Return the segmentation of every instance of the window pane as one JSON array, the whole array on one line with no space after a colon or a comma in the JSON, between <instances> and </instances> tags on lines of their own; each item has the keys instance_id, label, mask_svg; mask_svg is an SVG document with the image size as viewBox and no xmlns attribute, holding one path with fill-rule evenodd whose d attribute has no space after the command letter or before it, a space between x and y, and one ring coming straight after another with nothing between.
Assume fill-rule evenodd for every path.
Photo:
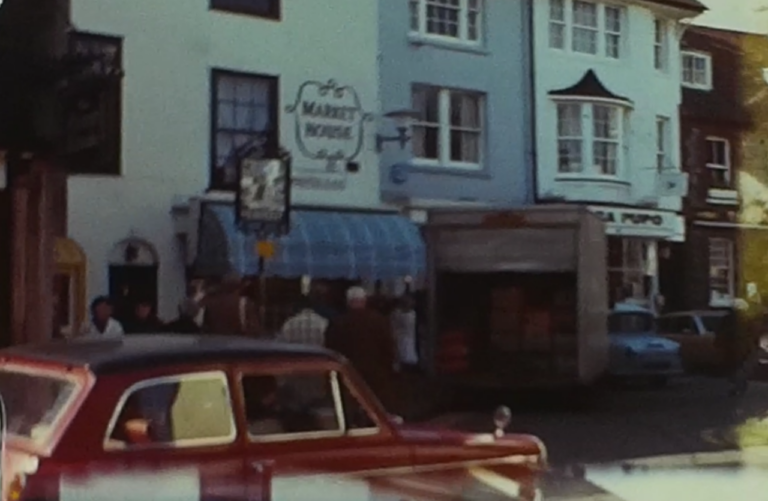
<instances>
[{"instance_id":1,"label":"window pane","mask_svg":"<svg viewBox=\"0 0 768 501\"><path fill-rule=\"evenodd\" d=\"M438 160L439 156L439 127L414 125L412 128L412 145L413 155L418 158Z\"/></svg>"},{"instance_id":2,"label":"window pane","mask_svg":"<svg viewBox=\"0 0 768 501\"><path fill-rule=\"evenodd\" d=\"M413 31L418 31L420 26L419 6L420 0L410 0L409 4L410 18L410 29Z\"/></svg>"},{"instance_id":3,"label":"window pane","mask_svg":"<svg viewBox=\"0 0 768 501\"><path fill-rule=\"evenodd\" d=\"M620 58L620 46L621 40L619 35L610 34L606 34L606 56L617 59Z\"/></svg>"},{"instance_id":4,"label":"window pane","mask_svg":"<svg viewBox=\"0 0 768 501\"><path fill-rule=\"evenodd\" d=\"M564 0L550 0L550 20L565 22L565 9Z\"/></svg>"},{"instance_id":5,"label":"window pane","mask_svg":"<svg viewBox=\"0 0 768 501\"><path fill-rule=\"evenodd\" d=\"M714 238L709 239L709 277L710 295L712 300L723 300L732 298L733 292L732 275L733 277L733 246L732 242L726 239Z\"/></svg>"},{"instance_id":6,"label":"window pane","mask_svg":"<svg viewBox=\"0 0 768 501\"><path fill-rule=\"evenodd\" d=\"M593 54L597 54L597 40L598 34L596 30L580 28L573 28L573 34L572 47L573 51L582 53Z\"/></svg>"},{"instance_id":7,"label":"window pane","mask_svg":"<svg viewBox=\"0 0 768 501\"><path fill-rule=\"evenodd\" d=\"M617 140L619 138L618 115L619 117L618 110L614 107L609 106L593 105L593 122L594 126L593 133L596 138Z\"/></svg>"},{"instance_id":8,"label":"window pane","mask_svg":"<svg viewBox=\"0 0 768 501\"><path fill-rule=\"evenodd\" d=\"M461 11L460 0L425 0L427 3L426 11L427 23L427 33L449 36L455 38L459 37L459 22Z\"/></svg>"},{"instance_id":9,"label":"window pane","mask_svg":"<svg viewBox=\"0 0 768 501\"><path fill-rule=\"evenodd\" d=\"M622 11L620 8L605 6L605 28L607 32L616 33L620 33L622 25L621 20Z\"/></svg>"},{"instance_id":10,"label":"window pane","mask_svg":"<svg viewBox=\"0 0 768 501\"><path fill-rule=\"evenodd\" d=\"M611 143L599 141L595 141L593 145L593 155L595 164L601 174L608 175L615 175L617 172L617 161L618 145L615 143Z\"/></svg>"},{"instance_id":11,"label":"window pane","mask_svg":"<svg viewBox=\"0 0 768 501\"><path fill-rule=\"evenodd\" d=\"M451 133L451 161L479 164L480 157L479 152L480 148L480 134L476 132L457 131L453 130Z\"/></svg>"},{"instance_id":12,"label":"window pane","mask_svg":"<svg viewBox=\"0 0 768 501\"><path fill-rule=\"evenodd\" d=\"M457 92L453 92L450 97L451 125L456 127L480 129L480 121L479 98L476 96Z\"/></svg>"},{"instance_id":13,"label":"window pane","mask_svg":"<svg viewBox=\"0 0 768 501\"><path fill-rule=\"evenodd\" d=\"M575 25L597 28L598 24L597 9L597 5L593 3L580 1L576 0L573 4L573 21Z\"/></svg>"},{"instance_id":14,"label":"window pane","mask_svg":"<svg viewBox=\"0 0 768 501\"><path fill-rule=\"evenodd\" d=\"M330 372L308 372L279 376L263 375L255 376L247 375L242 378L242 387L249 433L252 437L324 431L337 431L341 429L331 385Z\"/></svg>"},{"instance_id":15,"label":"window pane","mask_svg":"<svg viewBox=\"0 0 768 501\"><path fill-rule=\"evenodd\" d=\"M439 89L431 87L419 87L414 90L412 98L412 105L415 111L419 112L418 122L434 124L439 123Z\"/></svg>"},{"instance_id":16,"label":"window pane","mask_svg":"<svg viewBox=\"0 0 768 501\"><path fill-rule=\"evenodd\" d=\"M561 49L565 48L565 25L551 22L549 28L549 43L551 48Z\"/></svg>"},{"instance_id":17,"label":"window pane","mask_svg":"<svg viewBox=\"0 0 768 501\"><path fill-rule=\"evenodd\" d=\"M558 118L558 137L581 137L582 133L582 120L581 105L577 104L562 104L557 106Z\"/></svg>"},{"instance_id":18,"label":"window pane","mask_svg":"<svg viewBox=\"0 0 768 501\"><path fill-rule=\"evenodd\" d=\"M579 140L558 140L558 172L563 173L576 173L581 172L583 167L582 162L582 140L578 139Z\"/></svg>"}]
</instances>

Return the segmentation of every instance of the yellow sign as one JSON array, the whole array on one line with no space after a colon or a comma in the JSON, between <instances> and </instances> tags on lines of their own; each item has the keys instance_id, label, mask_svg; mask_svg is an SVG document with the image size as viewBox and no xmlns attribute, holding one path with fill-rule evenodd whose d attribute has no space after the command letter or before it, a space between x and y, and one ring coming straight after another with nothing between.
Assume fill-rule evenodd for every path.
<instances>
[{"instance_id":1,"label":"yellow sign","mask_svg":"<svg viewBox=\"0 0 768 501\"><path fill-rule=\"evenodd\" d=\"M257 241L256 248L256 252L259 257L266 259L272 258L275 253L275 247L274 242L270 241L262 241Z\"/></svg>"}]
</instances>

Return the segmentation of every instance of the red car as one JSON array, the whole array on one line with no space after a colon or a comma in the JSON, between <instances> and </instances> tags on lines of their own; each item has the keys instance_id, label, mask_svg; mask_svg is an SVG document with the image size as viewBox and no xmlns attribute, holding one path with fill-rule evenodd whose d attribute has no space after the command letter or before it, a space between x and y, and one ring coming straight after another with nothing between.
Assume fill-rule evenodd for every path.
<instances>
[{"instance_id":1,"label":"red car","mask_svg":"<svg viewBox=\"0 0 768 501\"><path fill-rule=\"evenodd\" d=\"M546 463L546 448L534 436L505 434L472 435L446 430L410 427L389 415L342 357L323 349L221 336L143 335L115 339L88 339L0 350L0 393L5 406L5 446L2 452L2 501L104 500L307 501L403 501L540 499L536 480Z\"/></svg>"}]
</instances>

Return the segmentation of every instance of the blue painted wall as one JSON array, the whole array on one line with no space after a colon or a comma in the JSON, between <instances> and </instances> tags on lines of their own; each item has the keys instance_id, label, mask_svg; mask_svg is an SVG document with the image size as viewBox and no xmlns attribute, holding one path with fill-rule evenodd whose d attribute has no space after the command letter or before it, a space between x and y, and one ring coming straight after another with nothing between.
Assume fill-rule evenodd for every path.
<instances>
[{"instance_id":1,"label":"blue painted wall","mask_svg":"<svg viewBox=\"0 0 768 501\"><path fill-rule=\"evenodd\" d=\"M408 167L407 181L398 183L392 181L391 166L410 161L410 144L402 151L396 142L384 144L380 167L382 197L387 200L407 202L408 198L487 202L500 206L515 206L533 201L533 129L531 125L532 101L530 70L530 0L486 0L483 22L483 43L476 49L427 41L410 34L408 0L380 0L380 92L382 112L411 108L411 89L413 84L424 84L482 92L486 94L484 155L483 170L479 172L464 172L453 169ZM378 129L386 135L395 131L385 118Z\"/></svg>"}]
</instances>

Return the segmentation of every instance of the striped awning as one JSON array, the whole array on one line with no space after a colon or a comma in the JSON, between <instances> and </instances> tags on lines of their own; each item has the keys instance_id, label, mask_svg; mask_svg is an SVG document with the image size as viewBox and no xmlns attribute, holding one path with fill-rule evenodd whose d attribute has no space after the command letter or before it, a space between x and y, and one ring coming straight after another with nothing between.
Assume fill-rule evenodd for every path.
<instances>
[{"instance_id":1,"label":"striped awning","mask_svg":"<svg viewBox=\"0 0 768 501\"><path fill-rule=\"evenodd\" d=\"M425 269L426 251L418 227L406 217L393 213L369 213L317 210L292 210L289 234L275 240L275 255L265 261L265 276L292 278L305 275L322 279L351 279L386 280L406 277L421 278ZM234 207L230 204L207 203L203 206L198 241L198 252L195 265L196 271L202 275L218 275L232 270L244 275L259 275L256 234L242 233L236 225Z\"/></svg>"}]
</instances>

